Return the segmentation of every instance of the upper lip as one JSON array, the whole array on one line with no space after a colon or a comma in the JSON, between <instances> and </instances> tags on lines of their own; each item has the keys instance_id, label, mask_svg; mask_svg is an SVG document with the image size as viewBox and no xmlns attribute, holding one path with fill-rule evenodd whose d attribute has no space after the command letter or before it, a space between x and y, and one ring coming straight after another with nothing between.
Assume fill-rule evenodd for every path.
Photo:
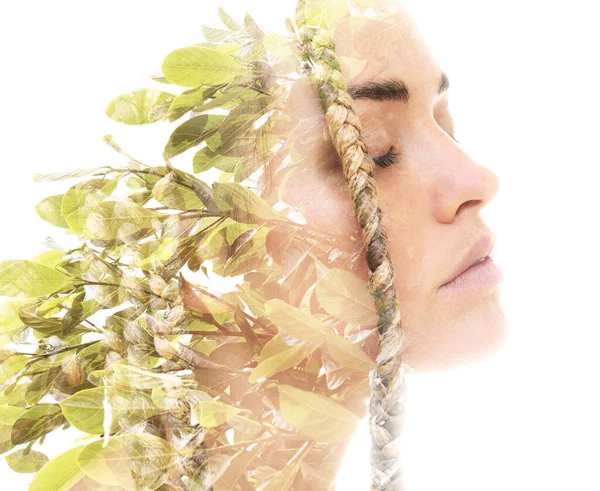
<instances>
[{"instance_id":1,"label":"upper lip","mask_svg":"<svg viewBox=\"0 0 600 491\"><path fill-rule=\"evenodd\" d=\"M463 257L461 261L454 271L453 276L440 286L443 286L451 282L472 266L475 263L491 254L493 250L495 242L495 235L487 234L480 237L469 249Z\"/></svg>"}]
</instances>

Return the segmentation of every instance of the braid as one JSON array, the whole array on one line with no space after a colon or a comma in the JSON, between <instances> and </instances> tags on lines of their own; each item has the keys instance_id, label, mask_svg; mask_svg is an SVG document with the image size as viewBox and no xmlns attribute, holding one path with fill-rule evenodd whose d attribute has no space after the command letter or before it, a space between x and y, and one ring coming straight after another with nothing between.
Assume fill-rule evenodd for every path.
<instances>
[{"instance_id":1,"label":"braid","mask_svg":"<svg viewBox=\"0 0 600 491\"><path fill-rule=\"evenodd\" d=\"M355 213L360 225L367 252L366 256L370 272L369 291L373 295L378 315L378 329L381 335L376 367L370 373L371 397L369 407L370 412L371 456L371 491L383 490L396 491L404 489L398 455L400 448L400 435L404 418L403 414L405 386L400 354L403 340L400 313L394 285L394 270L387 248L387 237L381 222L382 213L377 203L377 187L373 175L374 162L366 152L361 133L361 125L348 92L331 36L324 30L307 26L304 14L304 0L299 0L296 13L304 61L308 70L316 83L332 141L341 159L344 172L355 206Z\"/></svg>"}]
</instances>

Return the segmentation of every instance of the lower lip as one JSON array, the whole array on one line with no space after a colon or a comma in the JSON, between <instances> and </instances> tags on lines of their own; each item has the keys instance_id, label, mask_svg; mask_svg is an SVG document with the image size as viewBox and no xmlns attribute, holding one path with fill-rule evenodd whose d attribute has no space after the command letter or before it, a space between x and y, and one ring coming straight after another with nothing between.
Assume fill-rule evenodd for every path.
<instances>
[{"instance_id":1,"label":"lower lip","mask_svg":"<svg viewBox=\"0 0 600 491\"><path fill-rule=\"evenodd\" d=\"M504 279L501 268L495 263L490 256L486 260L468 269L449 283L442 285L438 291L457 292L464 292L468 291L479 290L496 286Z\"/></svg>"}]
</instances>

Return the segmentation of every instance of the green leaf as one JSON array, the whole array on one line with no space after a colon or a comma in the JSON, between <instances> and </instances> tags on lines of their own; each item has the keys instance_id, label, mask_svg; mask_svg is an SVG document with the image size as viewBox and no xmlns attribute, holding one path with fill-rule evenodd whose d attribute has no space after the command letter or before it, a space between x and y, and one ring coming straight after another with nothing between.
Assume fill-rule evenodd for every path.
<instances>
[{"instance_id":1,"label":"green leaf","mask_svg":"<svg viewBox=\"0 0 600 491\"><path fill-rule=\"evenodd\" d=\"M264 38L265 34L260 28L251 16L247 12L244 18L244 31L252 38L258 41L260 41Z\"/></svg>"},{"instance_id":2,"label":"green leaf","mask_svg":"<svg viewBox=\"0 0 600 491\"><path fill-rule=\"evenodd\" d=\"M133 263L136 267L145 270L154 270L161 267L170 259L174 256L178 249L179 243L177 239L170 237L158 239L145 242L138 247L134 254Z\"/></svg>"},{"instance_id":3,"label":"green leaf","mask_svg":"<svg viewBox=\"0 0 600 491\"><path fill-rule=\"evenodd\" d=\"M231 30L233 31L240 30L242 26L233 19L230 15L226 13L222 7L219 7L218 12L219 17L225 26L226 26Z\"/></svg>"},{"instance_id":4,"label":"green leaf","mask_svg":"<svg viewBox=\"0 0 600 491\"><path fill-rule=\"evenodd\" d=\"M269 204L256 194L246 187L237 183L221 183L215 182L213 185L213 194L216 202L220 209L229 217L237 222L246 223L262 223L268 220L281 220L283 217L276 212Z\"/></svg>"},{"instance_id":5,"label":"green leaf","mask_svg":"<svg viewBox=\"0 0 600 491\"><path fill-rule=\"evenodd\" d=\"M104 387L100 387L84 390L82 390L60 402L60 406L65 417L70 424L76 428L87 433L94 434L102 434L104 430Z\"/></svg>"},{"instance_id":6,"label":"green leaf","mask_svg":"<svg viewBox=\"0 0 600 491\"><path fill-rule=\"evenodd\" d=\"M306 25L320 27L327 30L332 28L341 19L349 14L349 9L347 0L305 0L302 4L304 8L304 14L306 17Z\"/></svg>"},{"instance_id":7,"label":"green leaf","mask_svg":"<svg viewBox=\"0 0 600 491\"><path fill-rule=\"evenodd\" d=\"M0 341L5 340L10 340L13 335L21 331L24 327L18 313L19 309L25 302L19 301L8 301L0 304Z\"/></svg>"},{"instance_id":8,"label":"green leaf","mask_svg":"<svg viewBox=\"0 0 600 491\"><path fill-rule=\"evenodd\" d=\"M276 335L264 346L261 352L258 365L252 371L249 377L250 383L254 384L260 379L264 377L269 377L280 372L296 366L301 362L313 351L318 348L310 343L304 342L298 345L291 346L287 344L281 339L280 335Z\"/></svg>"},{"instance_id":9,"label":"green leaf","mask_svg":"<svg viewBox=\"0 0 600 491\"><path fill-rule=\"evenodd\" d=\"M238 453L230 464L225 472L214 484L214 491L230 491L236 489L237 482L246 471L252 462L265 447L265 443L259 443L250 450L243 450Z\"/></svg>"},{"instance_id":10,"label":"green leaf","mask_svg":"<svg viewBox=\"0 0 600 491\"><path fill-rule=\"evenodd\" d=\"M320 304L327 313L351 324L370 325L377 325L378 318L373 297L369 292L367 283L360 278L346 270L335 268L330 270L316 282L316 294Z\"/></svg>"},{"instance_id":11,"label":"green leaf","mask_svg":"<svg viewBox=\"0 0 600 491\"><path fill-rule=\"evenodd\" d=\"M197 423L203 427L215 427L223 424L241 411L241 409L216 401L203 401L194 405L191 409L191 424L193 425Z\"/></svg>"},{"instance_id":12,"label":"green leaf","mask_svg":"<svg viewBox=\"0 0 600 491\"><path fill-rule=\"evenodd\" d=\"M59 406L51 404L40 404L25 411L14 423L11 433L11 440L14 445L30 442L52 431L62 425L65 421Z\"/></svg>"},{"instance_id":13,"label":"green leaf","mask_svg":"<svg viewBox=\"0 0 600 491\"><path fill-rule=\"evenodd\" d=\"M225 172L233 172L241 161L240 157L230 157L225 155L221 155L215 152L207 146L196 152L193 158L193 169L194 173L198 173L206 171L214 167Z\"/></svg>"},{"instance_id":14,"label":"green leaf","mask_svg":"<svg viewBox=\"0 0 600 491\"><path fill-rule=\"evenodd\" d=\"M23 369L30 358L24 355L13 355L6 360L0 364L0 383L3 383L7 381L18 373Z\"/></svg>"},{"instance_id":15,"label":"green leaf","mask_svg":"<svg viewBox=\"0 0 600 491\"><path fill-rule=\"evenodd\" d=\"M185 91L174 99L169 109L170 114L169 119L172 123L174 121L190 110L202 104L202 102L210 97L217 92L217 88L210 86L208 87L201 87Z\"/></svg>"},{"instance_id":16,"label":"green leaf","mask_svg":"<svg viewBox=\"0 0 600 491\"><path fill-rule=\"evenodd\" d=\"M301 341L306 341L318 346L325 342L330 330L325 326L315 317L305 310L291 306L279 299L272 299L266 302L265 307L266 314L279 329L289 335Z\"/></svg>"},{"instance_id":17,"label":"green leaf","mask_svg":"<svg viewBox=\"0 0 600 491\"><path fill-rule=\"evenodd\" d=\"M60 194L47 197L38 203L35 208L36 212L41 218L58 227L65 228L69 228L69 226L65 219L61 214L61 208L62 200L64 195Z\"/></svg>"},{"instance_id":18,"label":"green leaf","mask_svg":"<svg viewBox=\"0 0 600 491\"><path fill-rule=\"evenodd\" d=\"M33 261L37 263L42 264L51 268L55 268L62 260L66 252L59 250L49 250L41 253L34 257Z\"/></svg>"},{"instance_id":19,"label":"green leaf","mask_svg":"<svg viewBox=\"0 0 600 491\"><path fill-rule=\"evenodd\" d=\"M187 210L200 209L204 208L204 204L195 193L193 189L178 182L175 172L170 172L158 181L154 186L152 190L152 197L162 204L168 207L180 210Z\"/></svg>"},{"instance_id":20,"label":"green leaf","mask_svg":"<svg viewBox=\"0 0 600 491\"><path fill-rule=\"evenodd\" d=\"M213 43L221 43L229 39L234 39L237 37L236 33L232 33L231 31L220 29L213 28L203 25L202 30L203 35L206 40Z\"/></svg>"},{"instance_id":21,"label":"green leaf","mask_svg":"<svg viewBox=\"0 0 600 491\"><path fill-rule=\"evenodd\" d=\"M217 130L224 119L225 115L208 114L201 115L191 118L176 128L171 135L163 151L163 158L168 159L174 157L193 147L198 145Z\"/></svg>"},{"instance_id":22,"label":"green leaf","mask_svg":"<svg viewBox=\"0 0 600 491\"><path fill-rule=\"evenodd\" d=\"M32 261L26 260L9 260L0 263L0 295L13 297L22 294L32 297L42 296L56 291L72 283L73 280L54 269Z\"/></svg>"},{"instance_id":23,"label":"green leaf","mask_svg":"<svg viewBox=\"0 0 600 491\"><path fill-rule=\"evenodd\" d=\"M139 233L145 229L150 229L153 225L153 219L158 218L156 213L152 210L143 207L133 202L127 201L108 201L97 204L90 212L87 217L82 235L86 237L100 240L109 241L117 239L123 242L128 242L136 239Z\"/></svg>"},{"instance_id":24,"label":"green leaf","mask_svg":"<svg viewBox=\"0 0 600 491\"><path fill-rule=\"evenodd\" d=\"M113 192L117 185L117 181L113 179L93 179L73 185L65 194L61 206L61 213L72 230L78 234L82 234L85 227L85 223L89 212L92 208Z\"/></svg>"},{"instance_id":25,"label":"green leaf","mask_svg":"<svg viewBox=\"0 0 600 491\"><path fill-rule=\"evenodd\" d=\"M340 404L325 396L311 392L306 391L287 385L278 385L280 400L280 413L285 420L294 426L303 434L311 437L321 443L339 443L351 437L355 430L359 419L355 414Z\"/></svg>"},{"instance_id":26,"label":"green leaf","mask_svg":"<svg viewBox=\"0 0 600 491\"><path fill-rule=\"evenodd\" d=\"M375 361L371 358L358 346L352 343L347 339L331 332L328 333L326 341L327 345L327 350L333 359L342 366L350 369L359 371L368 370L376 366Z\"/></svg>"},{"instance_id":27,"label":"green leaf","mask_svg":"<svg viewBox=\"0 0 600 491\"><path fill-rule=\"evenodd\" d=\"M25 411L25 408L9 406L0 406L0 454L10 450L13 446L11 439L12 426Z\"/></svg>"},{"instance_id":28,"label":"green leaf","mask_svg":"<svg viewBox=\"0 0 600 491\"><path fill-rule=\"evenodd\" d=\"M232 57L215 49L203 47L192 46L178 49L167 55L162 64L162 70L166 78L173 83L185 87L198 87L202 85L212 85L225 84L233 81L237 76L245 74L248 69Z\"/></svg>"},{"instance_id":29,"label":"green leaf","mask_svg":"<svg viewBox=\"0 0 600 491\"><path fill-rule=\"evenodd\" d=\"M164 91L153 89L140 89L125 94L119 95L110 102L105 112L107 116L116 121L131 125L139 125L151 123L164 119L168 114L170 106L176 96Z\"/></svg>"},{"instance_id":30,"label":"green leaf","mask_svg":"<svg viewBox=\"0 0 600 491\"><path fill-rule=\"evenodd\" d=\"M73 486L81 480L84 475L76 459L84 446L78 446L67 451L45 464L34 477L29 487L29 491L67 491L73 488Z\"/></svg>"},{"instance_id":31,"label":"green leaf","mask_svg":"<svg viewBox=\"0 0 600 491\"><path fill-rule=\"evenodd\" d=\"M43 453L38 451L32 450L25 454L25 449L20 449L6 456L6 462L13 471L20 473L36 473L49 461L48 457Z\"/></svg>"},{"instance_id":32,"label":"green leaf","mask_svg":"<svg viewBox=\"0 0 600 491\"><path fill-rule=\"evenodd\" d=\"M157 489L166 479L168 470L176 453L170 444L161 438L148 434L141 433L114 436L109 439L107 444L101 441L93 442L87 445L82 449L77 458L78 463L84 473L99 483L111 486L118 486L127 490L136 490L143 486L146 489ZM141 475L142 466L145 462L152 463L147 472Z\"/></svg>"}]
</instances>

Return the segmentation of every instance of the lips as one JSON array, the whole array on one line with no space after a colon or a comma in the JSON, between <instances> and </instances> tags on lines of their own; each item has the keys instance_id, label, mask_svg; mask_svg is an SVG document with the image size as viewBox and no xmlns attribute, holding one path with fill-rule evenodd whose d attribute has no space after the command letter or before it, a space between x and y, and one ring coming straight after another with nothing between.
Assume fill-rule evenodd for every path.
<instances>
[{"instance_id":1,"label":"lips","mask_svg":"<svg viewBox=\"0 0 600 491\"><path fill-rule=\"evenodd\" d=\"M477 240L473 245L466 253L454 271L451 277L447 279L441 287L451 282L471 267L480 262L491 254L494 248L495 238L493 235L483 235L477 239Z\"/></svg>"}]
</instances>

